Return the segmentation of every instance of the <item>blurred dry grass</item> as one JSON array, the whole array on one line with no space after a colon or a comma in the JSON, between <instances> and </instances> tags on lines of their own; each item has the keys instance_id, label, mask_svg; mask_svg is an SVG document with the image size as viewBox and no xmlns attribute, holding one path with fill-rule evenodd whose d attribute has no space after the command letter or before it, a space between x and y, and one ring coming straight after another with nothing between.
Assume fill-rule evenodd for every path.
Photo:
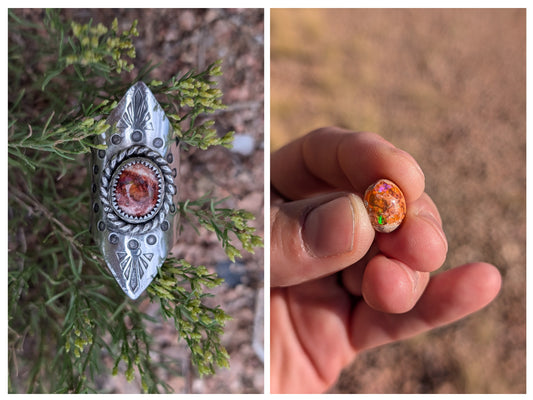
<instances>
[{"instance_id":1,"label":"blurred dry grass","mask_svg":"<svg viewBox=\"0 0 533 400\"><path fill-rule=\"evenodd\" d=\"M375 131L416 158L426 173L426 190L439 206L449 241L449 251L445 269L470 261L482 260L496 264L503 275L503 288L498 298L489 307L458 323L412 339L363 353L342 375L332 392L401 393L524 393L526 388L525 263L526 214L525 210L526 142L526 13L524 9L464 10L296 10L271 10L271 150L275 149L292 139L320 126L337 125L356 130Z\"/></svg>"}]
</instances>

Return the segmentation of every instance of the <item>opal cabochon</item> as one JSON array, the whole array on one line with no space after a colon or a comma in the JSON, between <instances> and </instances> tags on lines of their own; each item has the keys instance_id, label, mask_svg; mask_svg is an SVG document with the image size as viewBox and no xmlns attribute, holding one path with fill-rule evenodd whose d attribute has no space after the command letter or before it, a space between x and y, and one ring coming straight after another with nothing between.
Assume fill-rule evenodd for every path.
<instances>
[{"instance_id":1,"label":"opal cabochon","mask_svg":"<svg viewBox=\"0 0 533 400\"><path fill-rule=\"evenodd\" d=\"M387 179L380 179L368 187L364 195L364 203L372 225L377 232L386 233L390 233L400 226L406 215L406 202L403 194L399 187L393 182Z\"/></svg>"}]
</instances>

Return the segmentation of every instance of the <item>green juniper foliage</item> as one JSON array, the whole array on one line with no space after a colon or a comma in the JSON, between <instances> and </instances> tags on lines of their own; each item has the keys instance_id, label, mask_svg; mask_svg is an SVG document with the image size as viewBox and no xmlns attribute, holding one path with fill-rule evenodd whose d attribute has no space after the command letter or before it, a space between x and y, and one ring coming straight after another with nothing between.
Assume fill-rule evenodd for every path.
<instances>
[{"instance_id":1,"label":"green juniper foliage","mask_svg":"<svg viewBox=\"0 0 533 400\"><path fill-rule=\"evenodd\" d=\"M120 32L116 19L110 27L65 21L58 10L46 10L42 23L34 23L9 10L8 208L9 262L8 283L9 343L9 392L91 392L96 390L95 380L98 375L124 373L129 381L140 375L140 384L145 392L161 392L169 389L157 375L158 369L172 369L172 365L157 364L150 359L151 341L144 328L151 319L123 294L106 267L88 232L89 183L85 172L94 137L110 128L104 121L131 83L123 75L132 70L135 53L133 38L138 34L135 21L129 30ZM228 315L219 307L209 307L204 300L211 295L207 291L223 282L203 266L192 266L185 260L169 258L147 290L149 299L159 304L163 318L172 319L180 337L189 345L192 360L200 374L212 374L217 366L228 366L228 355L220 340ZM163 82L146 79L153 66L140 69L137 80L146 80L168 116L183 146L205 149L215 145L231 146L232 132L218 138L208 114L222 108L221 93L212 77L222 74L218 61L199 73L192 71ZM197 200L186 200L178 204L182 221L214 231L230 259L240 256L240 252L231 241L238 240L245 251L251 252L263 243L248 223L254 217L246 211L223 208L219 200L205 196ZM113 359L111 372L103 359Z\"/></svg>"}]
</instances>

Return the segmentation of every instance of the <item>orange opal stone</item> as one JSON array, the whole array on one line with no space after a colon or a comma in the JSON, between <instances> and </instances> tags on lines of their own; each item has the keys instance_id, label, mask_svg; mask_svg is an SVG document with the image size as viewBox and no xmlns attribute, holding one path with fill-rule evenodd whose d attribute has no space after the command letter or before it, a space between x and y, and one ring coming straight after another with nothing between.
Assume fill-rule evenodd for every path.
<instances>
[{"instance_id":1,"label":"orange opal stone","mask_svg":"<svg viewBox=\"0 0 533 400\"><path fill-rule=\"evenodd\" d=\"M377 232L388 233L393 231L400 226L406 214L406 202L403 194L399 187L391 181L386 179L381 179L369 186L364 195L364 203L372 225Z\"/></svg>"},{"instance_id":2,"label":"orange opal stone","mask_svg":"<svg viewBox=\"0 0 533 400\"><path fill-rule=\"evenodd\" d=\"M136 162L128 165L123 168L116 180L115 192L116 204L121 211L129 216L138 217L143 217L147 215L156 208L160 196L159 181L156 171L148 166L140 162Z\"/></svg>"}]
</instances>

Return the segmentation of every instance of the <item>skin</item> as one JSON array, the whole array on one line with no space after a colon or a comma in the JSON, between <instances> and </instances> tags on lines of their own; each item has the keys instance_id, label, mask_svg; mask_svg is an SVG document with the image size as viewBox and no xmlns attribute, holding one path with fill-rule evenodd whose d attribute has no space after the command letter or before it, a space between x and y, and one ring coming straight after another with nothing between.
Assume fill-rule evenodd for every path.
<instances>
[{"instance_id":1,"label":"skin","mask_svg":"<svg viewBox=\"0 0 533 400\"><path fill-rule=\"evenodd\" d=\"M501 285L501 276L494 266L482 262L463 265L430 277L444 263L448 247L437 207L424 191L424 174L414 159L376 134L364 132L354 132L331 127L316 130L273 153L271 157L271 366L270 384L272 393L318 393L326 391L336 380L343 367L351 363L358 353L366 349L407 338L460 319L484 307L496 297ZM404 193L407 204L407 215L402 225L392 233L376 233L371 226L361 198L366 188L380 178L387 178L396 183Z\"/></svg>"}]
</instances>

